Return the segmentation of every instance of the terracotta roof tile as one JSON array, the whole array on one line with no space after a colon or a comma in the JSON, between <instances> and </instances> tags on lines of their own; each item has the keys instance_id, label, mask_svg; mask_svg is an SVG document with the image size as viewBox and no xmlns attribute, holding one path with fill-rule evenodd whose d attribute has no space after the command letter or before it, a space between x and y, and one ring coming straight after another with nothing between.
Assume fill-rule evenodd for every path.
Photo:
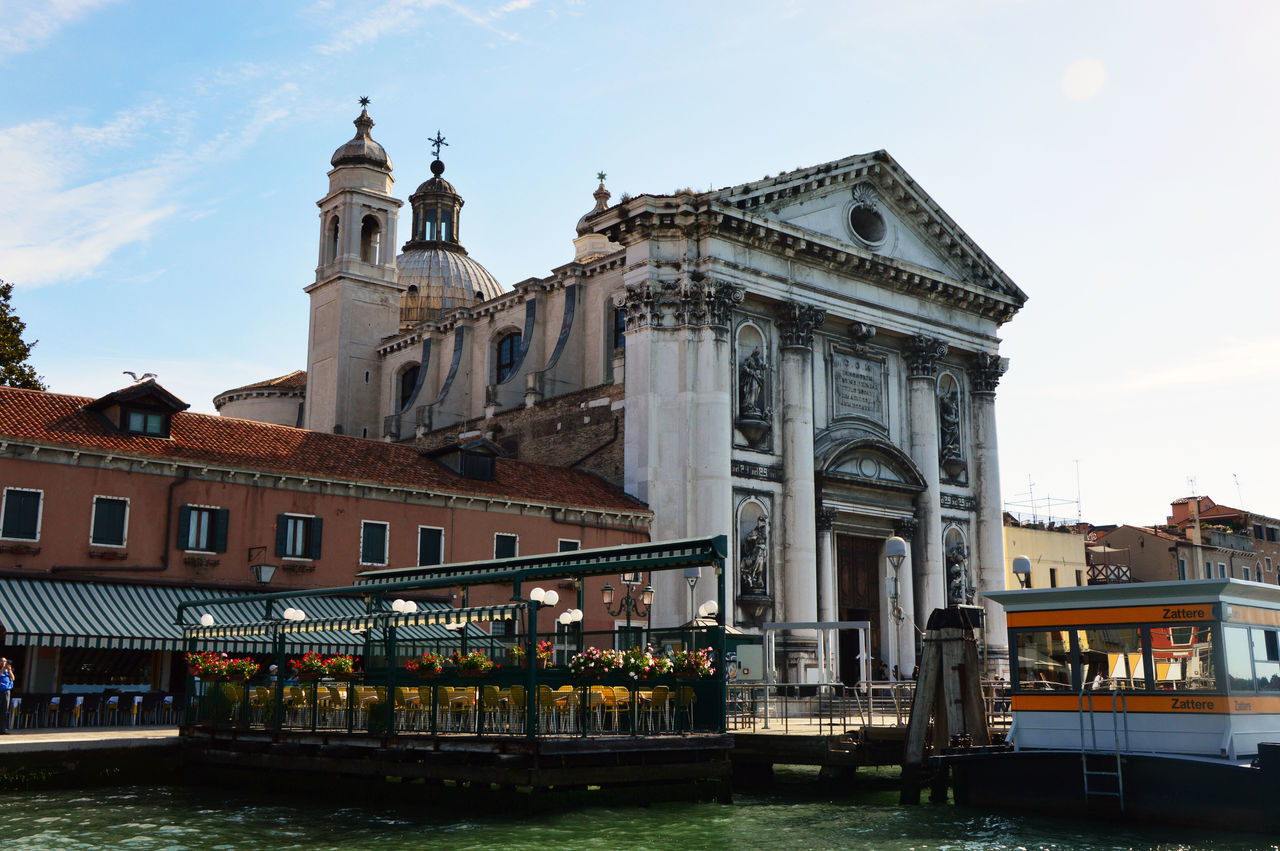
<instances>
[{"instance_id":1,"label":"terracotta roof tile","mask_svg":"<svg viewBox=\"0 0 1280 851\"><path fill-rule=\"evenodd\" d=\"M258 389L291 389L306 388L306 372L302 370L297 370L288 374L224 391L217 395L222 396L235 393Z\"/></svg>"},{"instance_id":2,"label":"terracotta roof tile","mask_svg":"<svg viewBox=\"0 0 1280 851\"><path fill-rule=\"evenodd\" d=\"M227 468L403 486L437 493L503 498L569 507L652 513L641 503L599 477L580 471L501 458L497 459L494 481L481 481L458 476L414 447L204 414L178 413L172 416L171 440L116 432L83 408L94 400L82 397L0 387L0 438L77 449L104 450L127 456L202 463Z\"/></svg>"}]
</instances>

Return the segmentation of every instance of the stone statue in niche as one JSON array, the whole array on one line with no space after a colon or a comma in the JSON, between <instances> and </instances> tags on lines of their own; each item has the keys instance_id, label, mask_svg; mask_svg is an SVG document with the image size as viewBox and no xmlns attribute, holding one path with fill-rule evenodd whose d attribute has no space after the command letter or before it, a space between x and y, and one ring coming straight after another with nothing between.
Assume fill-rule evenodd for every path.
<instances>
[{"instance_id":1,"label":"stone statue in niche","mask_svg":"<svg viewBox=\"0 0 1280 851\"><path fill-rule=\"evenodd\" d=\"M768 368L759 349L757 348L741 362L739 369L739 414L744 417L764 417L767 413L764 402L764 391Z\"/></svg>"},{"instance_id":2,"label":"stone statue in niche","mask_svg":"<svg viewBox=\"0 0 1280 851\"><path fill-rule=\"evenodd\" d=\"M974 600L975 590L968 580L967 569L967 552L962 542L955 542L946 551L945 556L948 580L948 605L972 605Z\"/></svg>"},{"instance_id":3,"label":"stone statue in niche","mask_svg":"<svg viewBox=\"0 0 1280 851\"><path fill-rule=\"evenodd\" d=\"M752 448L758 449L764 446L770 430L771 409L768 403L769 395L767 391L769 369L760 348L756 347L738 366L738 413L734 423Z\"/></svg>"},{"instance_id":4,"label":"stone statue in niche","mask_svg":"<svg viewBox=\"0 0 1280 851\"><path fill-rule=\"evenodd\" d=\"M741 594L762 594L766 593L765 580L768 558L768 543L767 516L761 515L757 520L755 525L743 540L740 550L740 564L739 573Z\"/></svg>"},{"instance_id":5,"label":"stone statue in niche","mask_svg":"<svg viewBox=\"0 0 1280 851\"><path fill-rule=\"evenodd\" d=\"M943 462L961 459L959 396L957 388L940 395L939 402L940 439L941 446L940 458Z\"/></svg>"}]
</instances>

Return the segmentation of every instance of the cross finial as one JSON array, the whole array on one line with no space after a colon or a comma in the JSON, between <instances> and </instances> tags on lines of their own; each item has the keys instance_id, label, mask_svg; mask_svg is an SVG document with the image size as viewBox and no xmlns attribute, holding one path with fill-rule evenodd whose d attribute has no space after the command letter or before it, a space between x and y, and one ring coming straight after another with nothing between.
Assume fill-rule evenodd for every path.
<instances>
[{"instance_id":1,"label":"cross finial","mask_svg":"<svg viewBox=\"0 0 1280 851\"><path fill-rule=\"evenodd\" d=\"M359 104L363 107L367 107L371 103L371 99L366 96L361 96L359 99Z\"/></svg>"},{"instance_id":2,"label":"cross finial","mask_svg":"<svg viewBox=\"0 0 1280 851\"><path fill-rule=\"evenodd\" d=\"M597 179L602 183L606 180L607 174L603 171L599 171L597 174Z\"/></svg>"},{"instance_id":3,"label":"cross finial","mask_svg":"<svg viewBox=\"0 0 1280 851\"><path fill-rule=\"evenodd\" d=\"M448 144L438 129L436 136L428 140L433 146L435 159L439 160L441 146L448 146Z\"/></svg>"}]
</instances>

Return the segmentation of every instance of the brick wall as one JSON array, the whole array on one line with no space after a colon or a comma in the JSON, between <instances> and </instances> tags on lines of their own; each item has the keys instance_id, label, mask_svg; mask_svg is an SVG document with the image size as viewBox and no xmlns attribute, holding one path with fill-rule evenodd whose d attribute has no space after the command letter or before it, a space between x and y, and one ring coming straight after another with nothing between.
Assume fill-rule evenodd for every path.
<instances>
[{"instance_id":1,"label":"brick wall","mask_svg":"<svg viewBox=\"0 0 1280 851\"><path fill-rule=\"evenodd\" d=\"M489 419L480 418L423 435L416 443L424 449L432 449L455 442L460 432L481 431L515 458L549 465L568 466L594 474L620 487L624 479L623 457L624 435L623 385L615 382L544 400L532 406L499 412Z\"/></svg>"}]
</instances>

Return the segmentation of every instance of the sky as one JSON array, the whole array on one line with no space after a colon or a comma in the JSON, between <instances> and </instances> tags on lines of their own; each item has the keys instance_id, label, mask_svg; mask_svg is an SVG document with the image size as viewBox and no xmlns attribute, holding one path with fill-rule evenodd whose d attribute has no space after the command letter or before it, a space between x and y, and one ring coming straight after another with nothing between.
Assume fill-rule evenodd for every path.
<instances>
[{"instance_id":1,"label":"sky","mask_svg":"<svg viewBox=\"0 0 1280 851\"><path fill-rule=\"evenodd\" d=\"M307 284L313 281L329 157L352 133L360 95L372 98L373 134L392 157L402 200L428 175L431 135L444 131L447 175L466 200L460 232L470 253L508 287L571 260L575 222L591 206L595 172L605 170L613 196L723 187L857 153L885 148L1031 298L1002 330L1001 353L1012 361L997 395L1002 490L1011 511L1099 523L1161 523L1172 499L1192 494L1280 517L1278 294L1274 258L1280 224L1280 109L1280 4L1265 2L927 0L905 3L799 0L616 3L603 0L409 0L181 3L116 0L0 1L0 279L15 283L14 306L38 343L30 360L53 391L97 397L128 383L122 371L148 372L201 412L220 391L306 367Z\"/></svg>"}]
</instances>

